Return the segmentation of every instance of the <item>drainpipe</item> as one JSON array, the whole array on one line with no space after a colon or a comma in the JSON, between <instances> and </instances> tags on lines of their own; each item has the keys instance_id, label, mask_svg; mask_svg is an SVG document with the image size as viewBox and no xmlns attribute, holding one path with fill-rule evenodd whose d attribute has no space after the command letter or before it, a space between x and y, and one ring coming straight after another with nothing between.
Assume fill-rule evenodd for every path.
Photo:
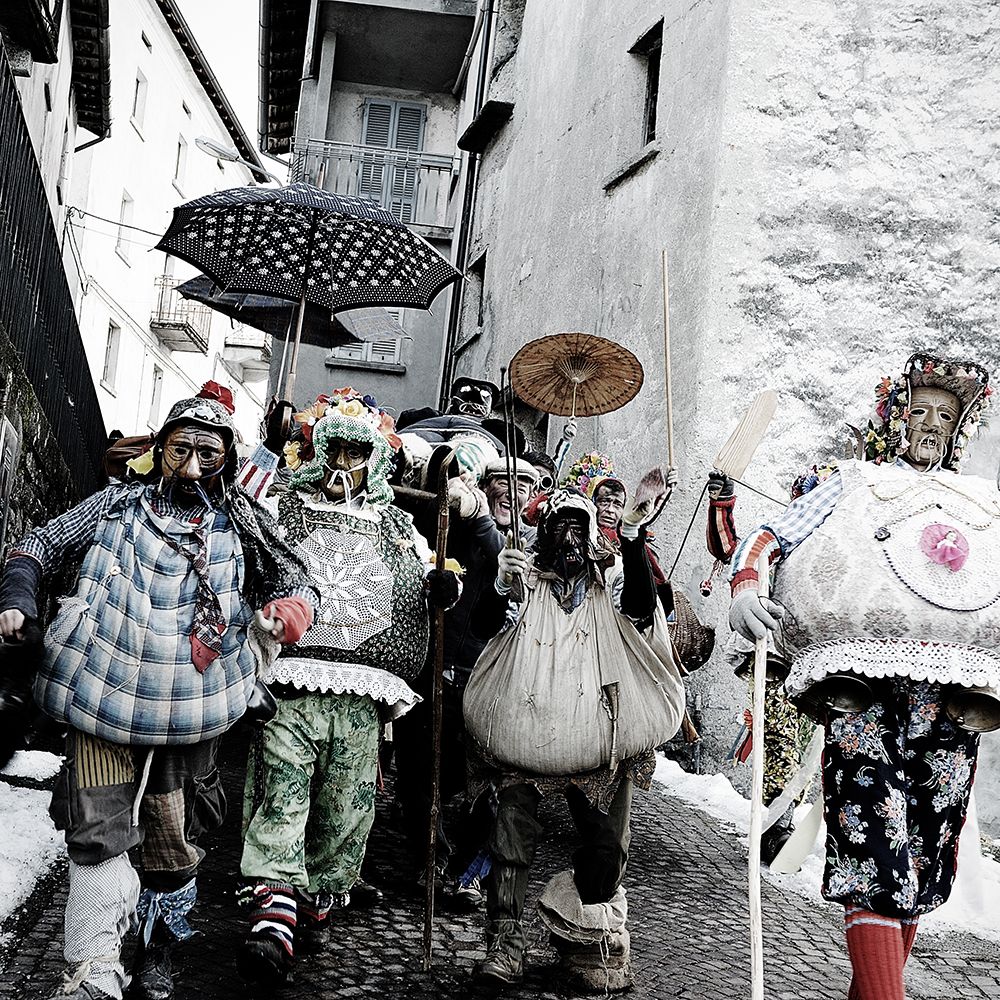
<instances>
[{"instance_id":1,"label":"drainpipe","mask_svg":"<svg viewBox=\"0 0 1000 1000\"><path fill-rule=\"evenodd\" d=\"M455 264L464 277L468 264L468 255L470 236L474 219L475 198L481 155L469 152L467 160L465 188L456 249ZM449 313L439 403L440 409L445 409L449 395L450 386L454 376L454 352L458 338L458 331L464 299L465 285L464 280L454 286ZM485 0L483 17L477 21L480 25L482 35L479 65L474 99L472 120L478 117L484 103L487 88L495 11L495 0ZM470 61L476 33L476 28L467 55ZM464 64L460 74L460 80L468 68Z\"/></svg>"},{"instance_id":2,"label":"drainpipe","mask_svg":"<svg viewBox=\"0 0 1000 1000\"><path fill-rule=\"evenodd\" d=\"M469 68L484 20L484 10L489 0L479 0L472 34L460 67L455 84L452 89L452 94L457 97L463 85Z\"/></svg>"}]
</instances>

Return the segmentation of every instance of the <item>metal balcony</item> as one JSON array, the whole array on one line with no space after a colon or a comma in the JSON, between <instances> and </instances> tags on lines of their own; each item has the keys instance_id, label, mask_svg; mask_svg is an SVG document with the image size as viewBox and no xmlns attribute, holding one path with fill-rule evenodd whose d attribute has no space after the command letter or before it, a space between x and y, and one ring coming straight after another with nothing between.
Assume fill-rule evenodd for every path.
<instances>
[{"instance_id":1,"label":"metal balcony","mask_svg":"<svg viewBox=\"0 0 1000 1000\"><path fill-rule=\"evenodd\" d=\"M258 382L268 377L271 355L271 339L268 334L244 325L239 325L226 333L223 357L229 370L237 369L236 373L245 382Z\"/></svg>"},{"instance_id":2,"label":"metal balcony","mask_svg":"<svg viewBox=\"0 0 1000 1000\"><path fill-rule=\"evenodd\" d=\"M336 194L368 198L379 203L403 223L427 230L424 234L449 239L454 223L452 207L449 202L453 179L457 176L459 160L449 155L399 149L393 149L326 140L309 139L295 144L292 174L293 181L306 181Z\"/></svg>"},{"instance_id":3,"label":"metal balcony","mask_svg":"<svg viewBox=\"0 0 1000 1000\"><path fill-rule=\"evenodd\" d=\"M150 330L166 348L173 351L208 354L212 310L208 307L185 298L176 291L177 277L168 274L155 277L156 298L150 320Z\"/></svg>"}]
</instances>

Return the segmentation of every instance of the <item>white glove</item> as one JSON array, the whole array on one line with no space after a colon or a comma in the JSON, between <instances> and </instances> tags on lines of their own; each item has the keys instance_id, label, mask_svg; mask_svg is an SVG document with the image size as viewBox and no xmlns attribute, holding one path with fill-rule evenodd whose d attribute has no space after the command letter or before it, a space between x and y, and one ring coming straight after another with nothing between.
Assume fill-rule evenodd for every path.
<instances>
[{"instance_id":1,"label":"white glove","mask_svg":"<svg viewBox=\"0 0 1000 1000\"><path fill-rule=\"evenodd\" d=\"M527 570L528 561L525 553L518 549L510 547L511 540L508 535L508 545L498 555L498 573L497 580L498 588L504 593L511 588L513 578L516 574L523 576Z\"/></svg>"},{"instance_id":2,"label":"white glove","mask_svg":"<svg viewBox=\"0 0 1000 1000\"><path fill-rule=\"evenodd\" d=\"M666 470L654 469L644 475L637 488L632 507L624 516L622 522L622 534L630 538L637 538L639 526L651 524L659 515L670 498L678 480L677 469L670 468Z\"/></svg>"},{"instance_id":3,"label":"white glove","mask_svg":"<svg viewBox=\"0 0 1000 1000\"><path fill-rule=\"evenodd\" d=\"M775 631L784 615L784 609L776 602L767 598L760 598L753 590L743 590L734 597L730 606L729 621L731 629L751 641L764 638L768 631Z\"/></svg>"},{"instance_id":4,"label":"white glove","mask_svg":"<svg viewBox=\"0 0 1000 1000\"><path fill-rule=\"evenodd\" d=\"M562 436L565 440L569 441L573 439L577 432L577 423L575 418L571 417L563 427Z\"/></svg>"},{"instance_id":5,"label":"white glove","mask_svg":"<svg viewBox=\"0 0 1000 1000\"><path fill-rule=\"evenodd\" d=\"M477 488L470 485L461 478L452 478L448 482L449 507L457 512L462 519L476 518L486 513L488 509L488 502L483 492Z\"/></svg>"}]
</instances>

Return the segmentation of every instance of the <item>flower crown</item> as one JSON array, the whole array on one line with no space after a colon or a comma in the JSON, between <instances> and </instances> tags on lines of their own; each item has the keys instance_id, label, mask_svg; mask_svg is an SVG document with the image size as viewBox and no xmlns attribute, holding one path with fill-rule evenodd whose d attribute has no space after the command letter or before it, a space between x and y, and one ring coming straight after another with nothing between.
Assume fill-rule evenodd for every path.
<instances>
[{"instance_id":1,"label":"flower crown","mask_svg":"<svg viewBox=\"0 0 1000 1000\"><path fill-rule=\"evenodd\" d=\"M369 394L363 395L350 386L318 395L313 404L294 414L293 418L297 426L292 440L285 445L284 452L287 465L293 472L315 458L313 435L317 423L325 417L345 417L357 420L367 425L384 438L392 450L399 450L402 442L395 432L395 422L393 417L379 406L375 397Z\"/></svg>"},{"instance_id":2,"label":"flower crown","mask_svg":"<svg viewBox=\"0 0 1000 1000\"><path fill-rule=\"evenodd\" d=\"M589 496L590 492L589 487L594 479L616 479L613 460L608 456L595 451L581 456L570 468L560 484L564 487L574 487Z\"/></svg>"}]
</instances>

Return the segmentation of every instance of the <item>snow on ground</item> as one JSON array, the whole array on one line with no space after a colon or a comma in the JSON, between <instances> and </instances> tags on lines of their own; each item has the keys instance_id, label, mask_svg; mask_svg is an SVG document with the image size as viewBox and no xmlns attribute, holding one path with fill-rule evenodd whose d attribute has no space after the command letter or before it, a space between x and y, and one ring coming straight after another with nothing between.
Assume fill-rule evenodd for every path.
<instances>
[{"instance_id":1,"label":"snow on ground","mask_svg":"<svg viewBox=\"0 0 1000 1000\"><path fill-rule=\"evenodd\" d=\"M64 842L48 815L49 791L13 787L0 780L0 927L27 900L37 882L64 851ZM58 756L37 751L27 751L16 754L3 773L9 775L42 780L54 775L61 762Z\"/></svg>"},{"instance_id":2,"label":"snow on ground","mask_svg":"<svg viewBox=\"0 0 1000 1000\"><path fill-rule=\"evenodd\" d=\"M57 755L41 751L25 751L16 752L6 767L0 770L0 774L37 780L44 780L56 776L63 759Z\"/></svg>"},{"instance_id":3,"label":"snow on ground","mask_svg":"<svg viewBox=\"0 0 1000 1000\"><path fill-rule=\"evenodd\" d=\"M982 856L974 799L960 843L959 872L952 895L948 902L933 913L921 918L921 931L940 934L956 931L968 932L989 940L1000 941L1000 862ZM686 772L674 761L658 758L655 777L667 796L678 798L699 810L722 821L724 830L735 833L745 844L749 828L750 802L738 792L724 775L696 775ZM789 875L775 875L764 869L763 877L775 886L822 902L820 892L823 869L823 841L825 830L822 826L815 846L798 873ZM796 821L800 823L809 807L803 804L796 811Z\"/></svg>"}]
</instances>

